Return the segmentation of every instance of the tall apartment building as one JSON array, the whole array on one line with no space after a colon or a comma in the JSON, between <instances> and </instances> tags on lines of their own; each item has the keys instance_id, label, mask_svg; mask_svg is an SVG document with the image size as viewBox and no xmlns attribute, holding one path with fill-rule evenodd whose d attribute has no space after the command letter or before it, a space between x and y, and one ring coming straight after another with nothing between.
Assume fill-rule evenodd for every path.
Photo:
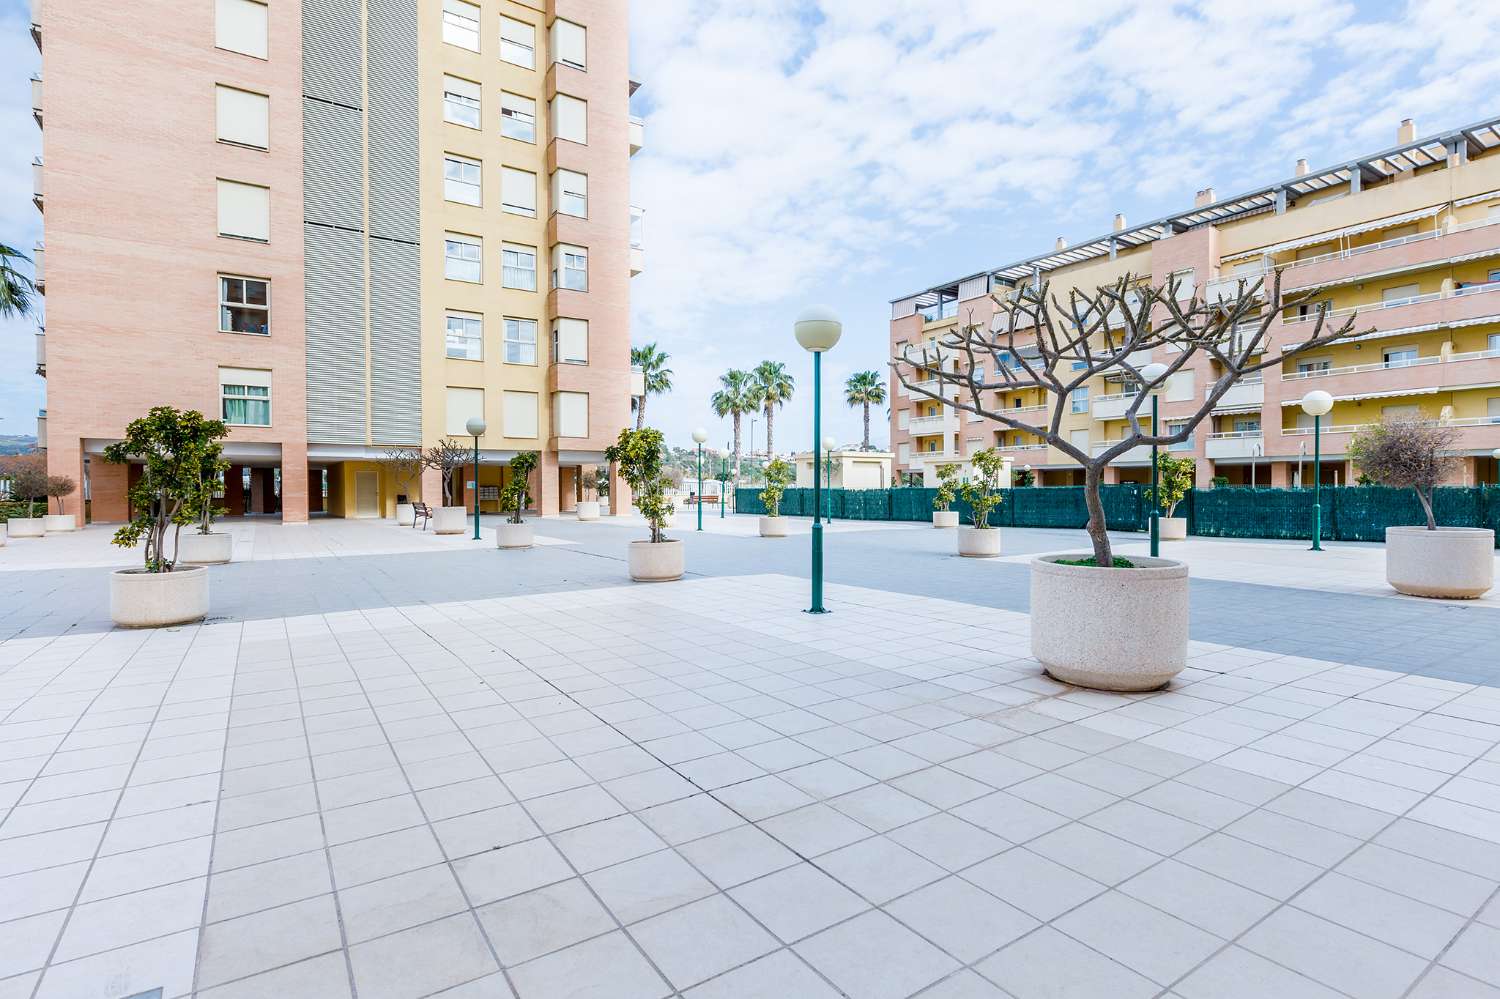
<instances>
[{"instance_id":1,"label":"tall apartment building","mask_svg":"<svg viewBox=\"0 0 1500 999\"><path fill-rule=\"evenodd\" d=\"M603 463L602 450L630 420L629 279L642 268L638 212L629 204L629 158L643 143L643 124L629 114L626 0L130 0L107 4L34 0L33 33L44 59L33 97L45 147L36 187L45 218L46 327L38 358L48 386L46 433L50 471L85 482L94 521L124 520L130 470L99 458L129 420L160 404L197 409L230 423L225 504L232 514L389 516L401 491L441 503L437 476L403 486L379 461L389 447L432 445L482 415L480 499L492 510L510 458L524 449L542 452L537 503L544 514L572 508L583 468ZM67 502L81 513L82 491Z\"/></svg>"},{"instance_id":2,"label":"tall apartment building","mask_svg":"<svg viewBox=\"0 0 1500 999\"><path fill-rule=\"evenodd\" d=\"M1199 485L1221 476L1233 484L1287 486L1312 480L1313 421L1300 410L1300 399L1313 388L1329 391L1336 403L1322 424L1325 482L1350 483L1349 444L1357 430L1391 416L1413 416L1454 428L1461 457L1455 484L1498 481L1492 450L1500 445L1500 118L1419 139L1411 120L1401 122L1395 146L1316 171L1303 160L1289 179L1229 199L1201 190L1192 208L1133 228L1117 215L1112 232L1072 247L1060 238L1050 252L932 287L892 302L891 350L931 343L958 323L991 323L997 311L993 299L1023 282L1050 281L1055 294L1114 283L1124 276L1160 285L1176 274L1182 295L1231 296L1242 279L1268 278L1280 268L1284 296L1309 294L1306 304L1284 310L1269 328L1271 345L1294 346L1309 328L1318 304L1328 303L1335 324L1354 311L1360 336L1249 378L1230 390L1190 440L1172 450L1196 458ZM926 477L941 463L962 463L973 450L994 446L1048 485L1082 483L1082 470L1060 451L1013 429L909 392L892 379L891 433L900 473ZM1063 428L1074 443L1099 452L1125 435L1124 414L1137 388L1121 377L1105 375L1072 396ZM1203 355L1172 377L1160 401L1165 428L1195 411L1220 374ZM1041 421L1047 398L1036 388L997 393L985 404ZM1111 465L1108 482L1149 480L1149 448L1138 448Z\"/></svg>"}]
</instances>

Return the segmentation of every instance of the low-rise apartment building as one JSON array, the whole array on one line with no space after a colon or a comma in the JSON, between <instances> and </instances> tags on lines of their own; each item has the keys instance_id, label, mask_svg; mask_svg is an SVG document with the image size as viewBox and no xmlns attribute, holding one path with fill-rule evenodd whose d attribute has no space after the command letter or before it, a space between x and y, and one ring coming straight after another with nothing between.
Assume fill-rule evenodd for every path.
<instances>
[{"instance_id":1,"label":"low-rise apartment building","mask_svg":"<svg viewBox=\"0 0 1500 999\"><path fill-rule=\"evenodd\" d=\"M1498 481L1492 450L1500 445L1500 122L1499 118L1419 139L1410 120L1400 123L1396 146L1316 171L1300 160L1291 178L1236 197L1219 199L1211 189L1199 192L1193 208L1132 228L1118 215L1110 233L1071 247L1060 237L1051 252L951 281L893 301L890 341L893 356L933 343L959 323L990 324L999 310L993 300L1024 282L1046 281L1065 299L1068 288L1094 289L1126 277L1160 286L1175 276L1181 297L1236 295L1239 284L1281 273L1283 297L1300 301L1273 319L1267 342L1278 347L1298 344L1324 302L1334 323L1355 312L1357 336L1247 379L1228 392L1190 440L1171 450L1196 459L1200 486L1219 476L1233 484L1289 486L1312 481L1313 425L1298 404L1307 391L1325 389L1336 401L1323 423L1323 481L1344 484L1357 474L1345 457L1353 434L1390 416L1411 416L1453 428L1459 454L1454 485ZM892 376L891 436L900 474L926 477L941 463L963 463L974 450L993 446L1036 473L1039 485L1082 483L1082 470L1062 452L999 423L909 392ZM1062 430L1075 445L1100 451L1126 434L1124 414L1136 391L1121 374L1100 377L1072 396ZM1206 354L1174 375L1159 397L1160 419L1167 429L1195 411L1220 374ZM1026 388L996 393L985 405L1044 422L1049 403L1042 389ZM1149 480L1149 448L1140 448L1110 466L1108 482Z\"/></svg>"},{"instance_id":2,"label":"low-rise apartment building","mask_svg":"<svg viewBox=\"0 0 1500 999\"><path fill-rule=\"evenodd\" d=\"M603 449L630 420L629 279L641 269L640 213L629 204L629 159L643 144L644 125L630 115L626 0L140 0L94 5L34 0L32 19L44 71L32 90L44 141L36 185L46 228L46 325L37 368L47 379L48 468L86 484L67 504L97 521L125 520L131 469L102 462L101 451L154 404L197 409L230 423L225 504L231 514L390 516L400 493L442 503L439 478L398 483L382 459L391 447L424 447L450 435L466 442L469 417L486 419L478 484L484 507L495 511L508 460L522 450L542 452L535 502L544 515L572 508L585 468L603 464ZM462 502L471 473L458 477L456 502Z\"/></svg>"}]
</instances>

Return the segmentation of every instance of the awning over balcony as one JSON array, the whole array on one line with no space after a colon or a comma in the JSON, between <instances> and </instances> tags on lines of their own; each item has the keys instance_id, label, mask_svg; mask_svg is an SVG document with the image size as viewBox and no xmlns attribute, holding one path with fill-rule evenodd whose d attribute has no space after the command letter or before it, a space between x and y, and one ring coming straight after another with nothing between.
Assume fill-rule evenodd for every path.
<instances>
[{"instance_id":1,"label":"awning over balcony","mask_svg":"<svg viewBox=\"0 0 1500 999\"><path fill-rule=\"evenodd\" d=\"M1269 246L1224 257L1222 262L1227 262L1261 256L1268 256L1304 247L1362 234L1374 230L1393 227L1435 215L1447 209L1446 203L1414 211L1291 240Z\"/></svg>"},{"instance_id":2,"label":"awning over balcony","mask_svg":"<svg viewBox=\"0 0 1500 999\"><path fill-rule=\"evenodd\" d=\"M1367 393L1361 393L1333 396L1335 402L1359 401L1436 394L1441 391L1452 391L1448 388L1429 387L1427 388L1413 388ZM1283 407L1297 407L1301 405L1301 397L1292 399L1285 399L1281 402Z\"/></svg>"}]
</instances>

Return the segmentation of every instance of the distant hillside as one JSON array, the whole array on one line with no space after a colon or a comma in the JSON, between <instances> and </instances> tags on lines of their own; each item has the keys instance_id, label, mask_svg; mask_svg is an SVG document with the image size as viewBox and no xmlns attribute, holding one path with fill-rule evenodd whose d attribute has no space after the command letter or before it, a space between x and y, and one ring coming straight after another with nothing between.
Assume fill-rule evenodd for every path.
<instances>
[{"instance_id":1,"label":"distant hillside","mask_svg":"<svg viewBox=\"0 0 1500 999\"><path fill-rule=\"evenodd\" d=\"M0 434L0 455L11 455L28 453L36 448L36 437L28 435L8 435Z\"/></svg>"}]
</instances>

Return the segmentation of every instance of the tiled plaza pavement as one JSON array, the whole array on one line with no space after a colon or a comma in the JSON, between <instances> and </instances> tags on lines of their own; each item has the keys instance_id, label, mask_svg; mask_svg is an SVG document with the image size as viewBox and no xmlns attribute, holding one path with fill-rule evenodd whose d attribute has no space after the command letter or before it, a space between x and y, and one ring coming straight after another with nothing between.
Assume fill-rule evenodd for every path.
<instances>
[{"instance_id":1,"label":"tiled plaza pavement","mask_svg":"<svg viewBox=\"0 0 1500 999\"><path fill-rule=\"evenodd\" d=\"M837 585L827 618L800 614L806 582L768 574L228 623L152 633L113 632L15 639L0 645L0 998L119 999L160 988L169 997L662 997L1138 997L1500 997L1500 689L1195 643L1194 665L1169 691L1123 697L1051 683L1029 660L1023 613Z\"/></svg>"}]
</instances>

